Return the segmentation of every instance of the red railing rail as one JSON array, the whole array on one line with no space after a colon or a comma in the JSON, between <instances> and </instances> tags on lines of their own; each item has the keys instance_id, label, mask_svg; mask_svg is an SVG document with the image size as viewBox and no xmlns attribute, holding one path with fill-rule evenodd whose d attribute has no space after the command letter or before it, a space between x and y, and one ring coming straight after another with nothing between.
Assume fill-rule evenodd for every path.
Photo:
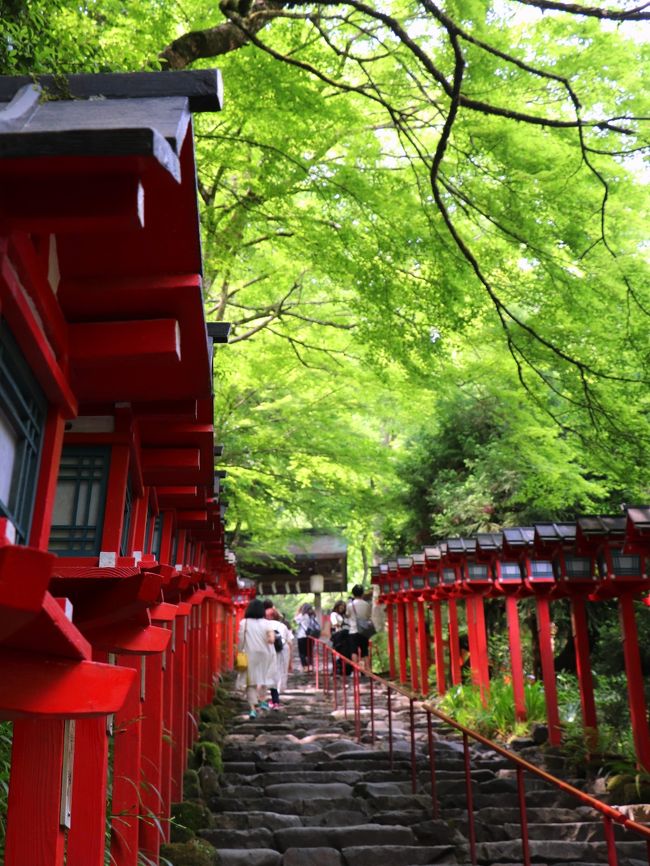
<instances>
[{"instance_id":1,"label":"red railing rail","mask_svg":"<svg viewBox=\"0 0 650 866\"><path fill-rule=\"evenodd\" d=\"M386 690L389 762L393 769L393 693L399 694L409 700L411 786L414 794L417 788L417 762L415 728L415 713L418 708L426 714L433 817L440 817L440 806L436 791L436 770L432 716L462 734L470 856L472 864L477 865L477 846L471 775L470 739L477 742L508 760L515 767L521 830L522 858L524 866L531 866L525 786L526 773L537 777L559 790L571 796L581 805L590 807L601 814L609 866L619 866L613 825L617 823L646 841L648 860L650 865L650 827L633 820L618 809L603 802L551 774L484 736L460 724L402 685L387 680L363 668L338 652L322 640L310 638L314 643L314 663L315 685L318 690L322 678L324 693L332 692L335 708L339 706L339 683L345 718L348 718L348 693L352 690L356 740L361 740L361 699L360 676L364 675L369 685L370 735L371 742L375 742L376 687ZM346 665L352 668L352 688L347 684ZM336 671L340 660L340 672Z\"/></svg>"}]
</instances>

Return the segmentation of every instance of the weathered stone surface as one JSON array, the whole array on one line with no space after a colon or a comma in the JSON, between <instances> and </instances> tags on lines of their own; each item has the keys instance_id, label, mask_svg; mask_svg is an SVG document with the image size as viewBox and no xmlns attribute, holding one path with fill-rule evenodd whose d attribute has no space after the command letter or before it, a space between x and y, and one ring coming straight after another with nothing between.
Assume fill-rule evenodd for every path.
<instances>
[{"instance_id":1,"label":"weathered stone surface","mask_svg":"<svg viewBox=\"0 0 650 866\"><path fill-rule=\"evenodd\" d=\"M291 847L334 847L340 849L354 845L364 845L371 846L412 845L415 841L415 836L408 827L368 824L341 828L327 827L306 827L285 829L276 831L274 836L277 847L283 852Z\"/></svg>"},{"instance_id":2,"label":"weathered stone surface","mask_svg":"<svg viewBox=\"0 0 650 866\"><path fill-rule=\"evenodd\" d=\"M457 864L453 849L449 846L423 846L419 847L391 846L376 847L372 846L356 846L343 849L342 853L347 866L421 866L421 864Z\"/></svg>"},{"instance_id":3,"label":"weathered stone surface","mask_svg":"<svg viewBox=\"0 0 650 866\"><path fill-rule=\"evenodd\" d=\"M362 778L362 774L356 771L332 768L327 770L317 770L297 769L291 775L291 784L315 784L319 786L325 783L341 783L349 785L354 785ZM264 786L268 789L270 785L286 784L286 774L278 772L269 772L264 775L263 782Z\"/></svg>"},{"instance_id":4,"label":"weathered stone surface","mask_svg":"<svg viewBox=\"0 0 650 866\"><path fill-rule=\"evenodd\" d=\"M287 800L326 799L332 798L333 799L352 796L352 786L344 783L322 783L315 785L305 785L289 783L269 785L266 789L266 795L272 797L277 797Z\"/></svg>"},{"instance_id":5,"label":"weathered stone surface","mask_svg":"<svg viewBox=\"0 0 650 866\"><path fill-rule=\"evenodd\" d=\"M361 782L354 786L354 796L368 798L372 798L407 794L410 790L410 782L379 782L375 783Z\"/></svg>"},{"instance_id":6,"label":"weathered stone surface","mask_svg":"<svg viewBox=\"0 0 650 866\"><path fill-rule=\"evenodd\" d=\"M316 848L291 848L285 851L282 861L282 866L345 866L341 853L333 848L320 847Z\"/></svg>"},{"instance_id":7,"label":"weathered stone surface","mask_svg":"<svg viewBox=\"0 0 650 866\"><path fill-rule=\"evenodd\" d=\"M257 827L240 830L232 829L208 829L199 831L198 835L220 850L224 848L250 849L269 848L275 848L273 832L265 827Z\"/></svg>"},{"instance_id":8,"label":"weathered stone surface","mask_svg":"<svg viewBox=\"0 0 650 866\"><path fill-rule=\"evenodd\" d=\"M200 788L203 797L217 796L220 791L220 775L214 768L207 766L203 766L197 771Z\"/></svg>"},{"instance_id":9,"label":"weathered stone surface","mask_svg":"<svg viewBox=\"0 0 650 866\"><path fill-rule=\"evenodd\" d=\"M269 812L223 812L214 816L213 821L215 828L237 830L241 830L249 828L264 827L273 830L289 827L301 826L301 819L296 815L288 815Z\"/></svg>"},{"instance_id":10,"label":"weathered stone surface","mask_svg":"<svg viewBox=\"0 0 650 866\"><path fill-rule=\"evenodd\" d=\"M255 762L233 761L224 762L224 773L227 774L251 775L255 774L257 770Z\"/></svg>"},{"instance_id":11,"label":"weathered stone surface","mask_svg":"<svg viewBox=\"0 0 650 866\"><path fill-rule=\"evenodd\" d=\"M282 856L278 851L266 849L250 850L228 849L223 849L214 853L218 856L215 862L221 866L281 866L282 860Z\"/></svg>"},{"instance_id":12,"label":"weathered stone surface","mask_svg":"<svg viewBox=\"0 0 650 866\"><path fill-rule=\"evenodd\" d=\"M322 812L312 815L304 815L301 822L305 826L338 827L351 826L359 824L363 813L357 810L349 809L342 809ZM388 823L392 824L399 823L398 821L378 821L373 817L373 823Z\"/></svg>"}]
</instances>

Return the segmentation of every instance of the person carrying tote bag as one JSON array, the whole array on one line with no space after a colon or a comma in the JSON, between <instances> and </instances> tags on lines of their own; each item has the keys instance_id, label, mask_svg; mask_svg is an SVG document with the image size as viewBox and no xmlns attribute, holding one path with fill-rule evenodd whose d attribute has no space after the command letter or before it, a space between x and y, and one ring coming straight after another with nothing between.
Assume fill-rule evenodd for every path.
<instances>
[{"instance_id":1,"label":"person carrying tote bag","mask_svg":"<svg viewBox=\"0 0 650 866\"><path fill-rule=\"evenodd\" d=\"M249 718L254 719L259 709L268 709L268 704L265 699L269 687L274 684L275 657L274 641L275 635L272 624L265 618L264 603L259 599L253 599L248 605L239 627L237 651L247 653L247 668L239 671L236 682L237 687L245 690L249 708Z\"/></svg>"}]
</instances>

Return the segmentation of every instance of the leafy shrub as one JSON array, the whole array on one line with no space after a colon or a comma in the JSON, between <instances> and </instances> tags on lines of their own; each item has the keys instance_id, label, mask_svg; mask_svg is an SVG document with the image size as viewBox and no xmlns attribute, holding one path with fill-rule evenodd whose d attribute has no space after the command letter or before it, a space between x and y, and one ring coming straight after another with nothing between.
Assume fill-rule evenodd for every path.
<instances>
[{"instance_id":1,"label":"leafy shrub","mask_svg":"<svg viewBox=\"0 0 650 866\"><path fill-rule=\"evenodd\" d=\"M11 722L2 722L0 725L0 862L3 862L7 808L8 795L11 758L11 748L13 728Z\"/></svg>"},{"instance_id":2,"label":"leafy shrub","mask_svg":"<svg viewBox=\"0 0 650 866\"><path fill-rule=\"evenodd\" d=\"M472 684L457 685L436 701L440 709L459 723L485 736L506 739L511 736L525 734L532 725L545 721L545 698L542 685L536 682L524 684L527 722L516 721L512 685L506 677L492 680L486 706L482 701L480 689Z\"/></svg>"},{"instance_id":3,"label":"leafy shrub","mask_svg":"<svg viewBox=\"0 0 650 866\"><path fill-rule=\"evenodd\" d=\"M207 741L199 741L194 746L190 758L190 763L191 769L197 770L203 766L210 766L221 774L223 771L223 764L220 746L215 743Z\"/></svg>"}]
</instances>

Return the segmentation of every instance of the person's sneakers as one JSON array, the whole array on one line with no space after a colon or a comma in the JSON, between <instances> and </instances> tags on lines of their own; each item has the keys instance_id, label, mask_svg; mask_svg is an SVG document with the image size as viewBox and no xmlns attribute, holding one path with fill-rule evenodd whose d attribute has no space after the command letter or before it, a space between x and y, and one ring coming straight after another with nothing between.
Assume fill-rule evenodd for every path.
<instances>
[{"instance_id":1,"label":"person's sneakers","mask_svg":"<svg viewBox=\"0 0 650 866\"><path fill-rule=\"evenodd\" d=\"M269 708L269 704L265 701L263 701L258 704L259 709L264 710L268 710Z\"/></svg>"},{"instance_id":2,"label":"person's sneakers","mask_svg":"<svg viewBox=\"0 0 650 866\"><path fill-rule=\"evenodd\" d=\"M255 719L257 718L257 714L255 710L253 709L251 709L248 715L249 719Z\"/></svg>"},{"instance_id":3,"label":"person's sneakers","mask_svg":"<svg viewBox=\"0 0 650 866\"><path fill-rule=\"evenodd\" d=\"M280 702L270 703L270 709L275 710L279 710L281 707Z\"/></svg>"}]
</instances>

